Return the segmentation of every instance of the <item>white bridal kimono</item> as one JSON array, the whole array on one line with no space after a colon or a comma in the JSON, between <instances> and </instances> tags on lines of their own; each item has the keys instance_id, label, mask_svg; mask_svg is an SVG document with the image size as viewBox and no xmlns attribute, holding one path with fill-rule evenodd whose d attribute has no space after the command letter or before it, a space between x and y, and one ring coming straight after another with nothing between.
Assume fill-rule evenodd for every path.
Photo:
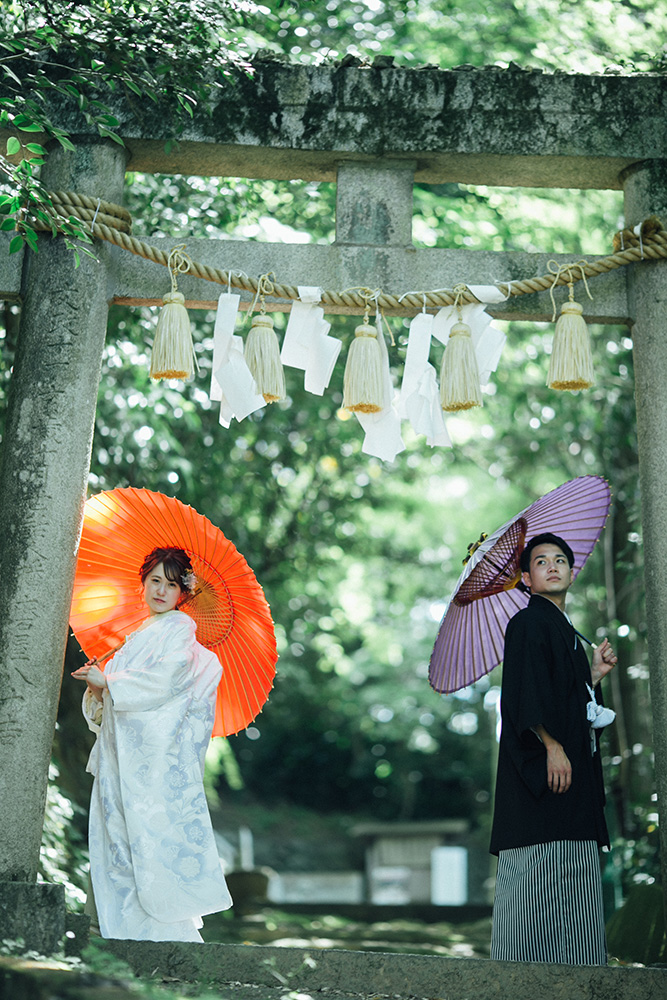
<instances>
[{"instance_id":1,"label":"white bridal kimono","mask_svg":"<svg viewBox=\"0 0 667 1000\"><path fill-rule=\"evenodd\" d=\"M216 656L196 641L194 620L180 611L153 616L145 626L133 633L105 669L109 690L104 690L102 708L87 688L82 707L90 729L98 734L87 768L95 777L91 798L89 838L92 883L101 934L106 938L163 941L200 941L201 915L229 908L232 903L220 865L203 787L204 759L213 724L216 690L222 670Z\"/></svg>"}]
</instances>

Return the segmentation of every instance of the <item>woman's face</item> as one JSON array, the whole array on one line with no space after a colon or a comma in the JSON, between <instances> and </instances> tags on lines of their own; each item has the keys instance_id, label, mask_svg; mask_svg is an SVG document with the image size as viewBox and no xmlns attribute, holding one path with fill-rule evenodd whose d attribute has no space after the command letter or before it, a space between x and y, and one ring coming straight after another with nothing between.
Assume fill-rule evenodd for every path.
<instances>
[{"instance_id":1,"label":"woman's face","mask_svg":"<svg viewBox=\"0 0 667 1000\"><path fill-rule=\"evenodd\" d=\"M164 572L163 564L159 563L148 575L144 582L144 599L152 615L161 614L175 609L182 593L180 585L176 582L168 579Z\"/></svg>"}]
</instances>

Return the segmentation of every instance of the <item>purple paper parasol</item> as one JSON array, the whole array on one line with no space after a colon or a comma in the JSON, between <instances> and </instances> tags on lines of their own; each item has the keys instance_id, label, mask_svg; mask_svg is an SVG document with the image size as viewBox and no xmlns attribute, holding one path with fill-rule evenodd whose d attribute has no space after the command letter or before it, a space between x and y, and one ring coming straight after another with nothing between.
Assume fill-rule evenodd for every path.
<instances>
[{"instance_id":1,"label":"purple paper parasol","mask_svg":"<svg viewBox=\"0 0 667 1000\"><path fill-rule=\"evenodd\" d=\"M529 594L517 588L521 575L519 560L526 542L537 534L551 532L560 536L570 545L574 554L574 576L582 569L604 527L611 501L610 487L600 476L583 476L563 484L532 504L475 547L453 592L442 620L431 657L429 671L429 682L437 692L450 693L465 687L490 672L503 658L505 628L510 618L528 604Z\"/></svg>"}]
</instances>

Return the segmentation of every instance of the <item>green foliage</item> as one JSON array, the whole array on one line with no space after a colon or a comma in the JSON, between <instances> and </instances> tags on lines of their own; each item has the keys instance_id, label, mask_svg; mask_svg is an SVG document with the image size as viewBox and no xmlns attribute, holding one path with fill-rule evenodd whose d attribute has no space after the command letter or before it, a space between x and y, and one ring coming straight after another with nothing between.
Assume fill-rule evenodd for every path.
<instances>
[{"instance_id":1,"label":"green foliage","mask_svg":"<svg viewBox=\"0 0 667 1000\"><path fill-rule=\"evenodd\" d=\"M612 917L607 926L608 944L610 955L625 962L631 962L645 964L664 964L667 960L667 936L665 932L664 903L662 891L658 885L641 885L632 889L625 903Z\"/></svg>"},{"instance_id":2,"label":"green foliage","mask_svg":"<svg viewBox=\"0 0 667 1000\"><path fill-rule=\"evenodd\" d=\"M70 909L79 911L85 901L87 878L86 874L88 858L85 837L75 823L75 816L86 818L84 810L68 799L58 785L59 771L52 763L50 770L40 860L39 877L47 882L56 882L64 885L67 904Z\"/></svg>"},{"instance_id":3,"label":"green foliage","mask_svg":"<svg viewBox=\"0 0 667 1000\"><path fill-rule=\"evenodd\" d=\"M368 61L388 53L400 65L434 64L443 68L464 65L478 66L514 63L546 70L563 70L587 73L662 70L665 62L664 38L667 25L667 10L650 0L531 0L470 0L465 5L450 0L331 0L300 8L296 14L274 13L255 26L264 44L268 42L275 50L289 53L292 60L306 62L340 59L351 55Z\"/></svg>"},{"instance_id":4,"label":"green foliage","mask_svg":"<svg viewBox=\"0 0 667 1000\"><path fill-rule=\"evenodd\" d=\"M660 880L660 857L657 807L654 800L648 807L638 802L633 806L633 827L629 836L616 838L612 843L614 864L618 872L624 894L629 892L637 885L652 885Z\"/></svg>"},{"instance_id":5,"label":"green foliage","mask_svg":"<svg viewBox=\"0 0 667 1000\"><path fill-rule=\"evenodd\" d=\"M612 253L612 233L622 227L622 197L620 192L581 190L525 189L514 191L486 186L452 184L417 184L414 190L413 242L418 246L489 250L496 252L522 251L528 253L571 254L574 259L587 254Z\"/></svg>"},{"instance_id":6,"label":"green foliage","mask_svg":"<svg viewBox=\"0 0 667 1000\"><path fill-rule=\"evenodd\" d=\"M329 243L333 240L332 220L335 215L336 184L299 181L256 181L244 178L207 178L179 175L159 176L134 173L127 176L125 205L133 216L133 230L140 238L167 236L182 239L196 235L214 238L223 235L245 240L280 242Z\"/></svg>"},{"instance_id":7,"label":"green foliage","mask_svg":"<svg viewBox=\"0 0 667 1000\"><path fill-rule=\"evenodd\" d=\"M35 0L29 3L8 2L0 11L0 128L8 134L6 152L0 152L0 171L6 175L5 193L0 193L0 231L17 231L9 250L38 249L35 226L64 234L78 264L80 252L91 254L86 228L73 217L63 218L38 178L51 141L73 150L72 132L62 127L63 116L77 117L102 137L123 144L115 103L123 97L130 116L141 124L146 104L159 106L168 130L167 147L173 146L195 109L210 114L225 80L249 69L249 55L268 45L275 53L288 53L293 60L307 62L355 57L371 59L386 51L389 66L397 55L403 65L420 65L429 57L441 66L526 63L538 69L592 72L663 70L665 63L664 35L667 13L648 0L628 4L620 0L517 0L474 0L462 7L448 0L349 0L324 4L275 2L264 7L233 0L201 0L194 9L187 0L127 0L73 4L64 0Z\"/></svg>"},{"instance_id":8,"label":"green foliage","mask_svg":"<svg viewBox=\"0 0 667 1000\"><path fill-rule=\"evenodd\" d=\"M66 0L38 0L28 3L11 2L0 8L0 129L10 132L5 151L0 151L0 170L5 176L5 193L0 195L0 214L5 216L0 228L17 230L9 252L20 250L24 245L37 252L36 224L64 234L71 249L88 254L91 241L80 221L60 215L39 178L50 139L69 151L74 149L71 133L62 127L63 118L73 114L103 137L123 145L113 105L116 97L123 97L135 118L142 119L142 103L151 102L163 111L173 139L198 106L209 109L211 97L229 74L247 69L243 43L233 32L244 22L244 5L233 0L199 0L195 11L188 0L122 0L113 4L103 2L71 3ZM40 142L30 141L30 134L38 134Z\"/></svg>"}]
</instances>

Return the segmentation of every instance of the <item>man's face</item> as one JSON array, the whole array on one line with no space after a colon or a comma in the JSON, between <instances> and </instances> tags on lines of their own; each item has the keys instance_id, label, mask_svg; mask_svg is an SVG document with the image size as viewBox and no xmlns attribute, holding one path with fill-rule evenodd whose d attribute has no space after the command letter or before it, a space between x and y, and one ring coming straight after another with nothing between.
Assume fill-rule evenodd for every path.
<instances>
[{"instance_id":1,"label":"man's face","mask_svg":"<svg viewBox=\"0 0 667 1000\"><path fill-rule=\"evenodd\" d=\"M530 570L522 574L523 583L530 588L531 594L538 594L552 599L560 597L566 593L573 580L573 571L569 565L567 557L557 545L548 543L536 546L531 552L530 561Z\"/></svg>"}]
</instances>

